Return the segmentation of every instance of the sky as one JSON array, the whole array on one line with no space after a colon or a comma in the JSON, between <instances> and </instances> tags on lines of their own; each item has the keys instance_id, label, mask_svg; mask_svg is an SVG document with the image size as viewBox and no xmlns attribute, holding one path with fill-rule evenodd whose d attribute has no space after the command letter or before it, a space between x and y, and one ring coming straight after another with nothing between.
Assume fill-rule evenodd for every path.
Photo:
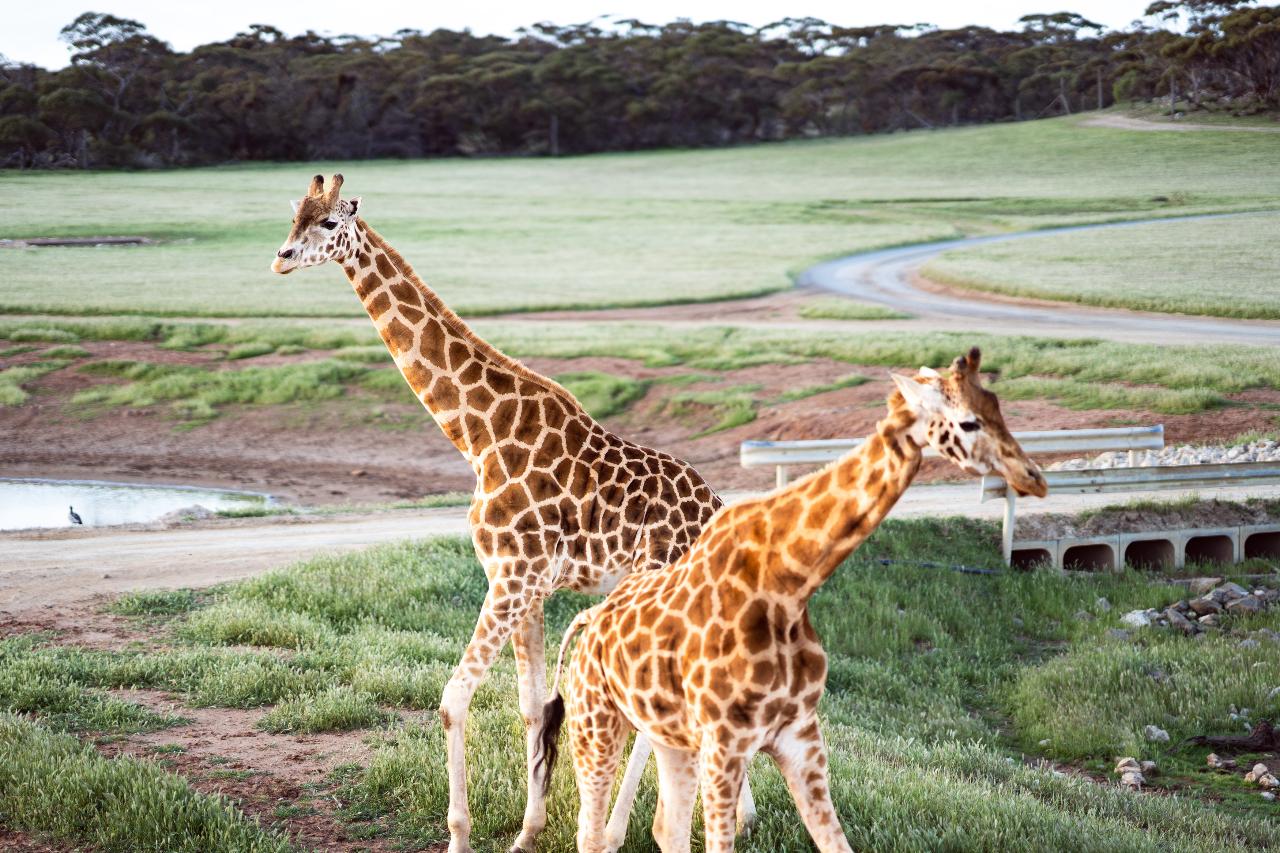
<instances>
[{"instance_id":1,"label":"sky","mask_svg":"<svg viewBox=\"0 0 1280 853\"><path fill-rule=\"evenodd\" d=\"M141 21L151 33L182 52L207 42L225 40L255 23L272 25L291 35L311 29L325 34L389 35L402 28L471 30L478 34L512 35L517 28L542 20L560 24L579 23L606 15L658 24L685 17L697 21L728 19L759 26L786 17L815 17L844 25L929 23L944 27L978 24L1000 29L1014 29L1023 14L1069 10L1112 28L1123 28L1141 15L1149 0L984 0L980 3L963 3L952 0L895 0L891 2L854 2L835 0L552 0L519 3L476 0L452 3L392 0L282 2L278 0L216 0L191 4L177 0L42 0L32 3L13 2L0 27L0 56L53 69L68 64L68 50L58 37L60 29L87 8Z\"/></svg>"}]
</instances>

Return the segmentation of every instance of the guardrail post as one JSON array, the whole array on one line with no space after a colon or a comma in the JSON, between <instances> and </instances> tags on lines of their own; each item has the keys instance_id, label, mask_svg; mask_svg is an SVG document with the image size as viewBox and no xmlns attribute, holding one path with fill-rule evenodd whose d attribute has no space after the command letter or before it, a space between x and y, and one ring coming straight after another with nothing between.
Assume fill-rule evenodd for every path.
<instances>
[{"instance_id":1,"label":"guardrail post","mask_svg":"<svg viewBox=\"0 0 1280 853\"><path fill-rule=\"evenodd\" d=\"M1005 510L1002 531L1002 551L1006 565L1011 565L1011 558L1015 527L1016 493L1012 488L1007 488L1005 498Z\"/></svg>"},{"instance_id":2,"label":"guardrail post","mask_svg":"<svg viewBox=\"0 0 1280 853\"><path fill-rule=\"evenodd\" d=\"M1137 466L1137 451L1131 448L1128 452L1128 464L1131 468Z\"/></svg>"},{"instance_id":3,"label":"guardrail post","mask_svg":"<svg viewBox=\"0 0 1280 853\"><path fill-rule=\"evenodd\" d=\"M776 488L781 488L787 485L788 481L788 477L787 466L781 465L776 465L776 479L775 484Z\"/></svg>"}]
</instances>

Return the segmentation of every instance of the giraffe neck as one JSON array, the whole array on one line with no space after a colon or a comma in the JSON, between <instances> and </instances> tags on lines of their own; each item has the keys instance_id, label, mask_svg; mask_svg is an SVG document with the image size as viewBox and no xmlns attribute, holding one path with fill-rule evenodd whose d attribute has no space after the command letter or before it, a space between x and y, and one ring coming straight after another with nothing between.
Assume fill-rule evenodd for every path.
<instances>
[{"instance_id":1,"label":"giraffe neck","mask_svg":"<svg viewBox=\"0 0 1280 853\"><path fill-rule=\"evenodd\" d=\"M541 387L560 387L550 380L539 376L482 340L417 276L407 262L374 231L358 219L357 250L340 263L405 380L451 442L474 464L482 451L505 436L495 435L489 413L497 398L515 395L529 382ZM504 424L516 427L508 418Z\"/></svg>"},{"instance_id":2,"label":"giraffe neck","mask_svg":"<svg viewBox=\"0 0 1280 853\"><path fill-rule=\"evenodd\" d=\"M894 409L861 446L822 471L800 480L774 498L774 508L785 506L791 499L798 499L803 507L794 523L784 524L775 529L772 571L766 573L784 597L803 603L832 575L838 566L877 528L913 480L921 463L923 437L916 434L916 419L905 407Z\"/></svg>"}]
</instances>

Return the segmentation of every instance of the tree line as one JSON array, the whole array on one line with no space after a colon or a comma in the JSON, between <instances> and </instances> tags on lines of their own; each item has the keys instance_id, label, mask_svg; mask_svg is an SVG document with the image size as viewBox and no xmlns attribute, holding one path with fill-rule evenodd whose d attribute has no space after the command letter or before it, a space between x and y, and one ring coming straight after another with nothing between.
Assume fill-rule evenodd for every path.
<instances>
[{"instance_id":1,"label":"tree line","mask_svg":"<svg viewBox=\"0 0 1280 853\"><path fill-rule=\"evenodd\" d=\"M72 63L59 71L0 60L0 165L12 168L156 167L243 161L514 154L535 155L729 144L1011 120L1103 107L1119 101L1168 98L1171 107L1255 112L1280 108L1280 7L1216 0L1159 0L1146 9L1149 20L1113 32L1072 12L1027 15L1016 31L895 25L844 27L813 18L788 18L760 28L732 22L648 24L635 20L569 25L535 24L510 38L444 30L402 30L386 38L287 34L260 24L230 39L177 53L134 20L86 11L62 30Z\"/></svg>"}]
</instances>

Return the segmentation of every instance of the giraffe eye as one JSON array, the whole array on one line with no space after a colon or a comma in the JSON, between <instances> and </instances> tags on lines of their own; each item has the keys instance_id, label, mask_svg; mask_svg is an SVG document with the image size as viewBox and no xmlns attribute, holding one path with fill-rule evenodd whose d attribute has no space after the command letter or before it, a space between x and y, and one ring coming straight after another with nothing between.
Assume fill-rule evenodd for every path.
<instances>
[{"instance_id":1,"label":"giraffe eye","mask_svg":"<svg viewBox=\"0 0 1280 853\"><path fill-rule=\"evenodd\" d=\"M977 430L980 428L980 424L975 420L973 421L968 421L960 423L959 425L961 429L967 432L972 432Z\"/></svg>"},{"instance_id":2,"label":"giraffe eye","mask_svg":"<svg viewBox=\"0 0 1280 853\"><path fill-rule=\"evenodd\" d=\"M328 230L331 230L337 227L337 222L333 220L326 220L321 223L322 227Z\"/></svg>"}]
</instances>

